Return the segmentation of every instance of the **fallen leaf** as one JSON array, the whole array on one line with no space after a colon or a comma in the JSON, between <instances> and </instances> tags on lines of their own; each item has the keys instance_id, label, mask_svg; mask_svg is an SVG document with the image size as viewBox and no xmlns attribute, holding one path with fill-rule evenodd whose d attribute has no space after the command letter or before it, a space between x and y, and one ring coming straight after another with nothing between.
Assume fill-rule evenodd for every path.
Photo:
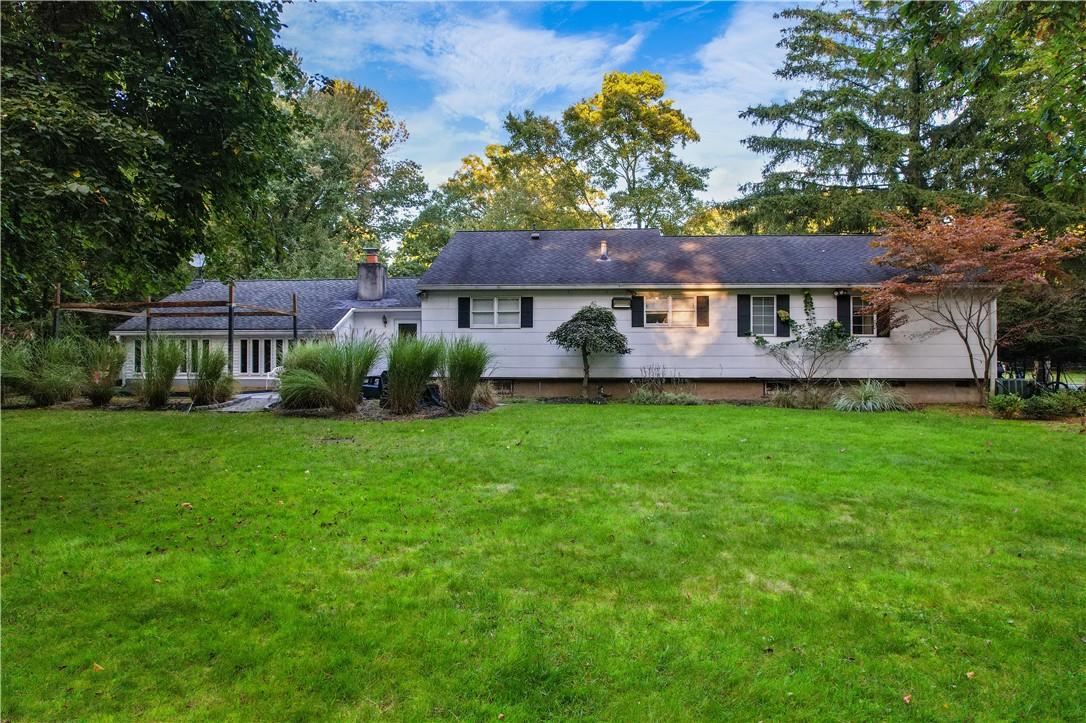
<instances>
[{"instance_id":1,"label":"fallen leaf","mask_svg":"<svg viewBox=\"0 0 1086 723\"><path fill-rule=\"evenodd\" d=\"M181 505L182 508L187 510L191 510L193 509L193 505L191 503L187 502L182 502Z\"/></svg>"},{"instance_id":2,"label":"fallen leaf","mask_svg":"<svg viewBox=\"0 0 1086 723\"><path fill-rule=\"evenodd\" d=\"M159 584L161 583L161 578L155 577L154 579L154 583Z\"/></svg>"},{"instance_id":3,"label":"fallen leaf","mask_svg":"<svg viewBox=\"0 0 1086 723\"><path fill-rule=\"evenodd\" d=\"M104 671L104 668L100 665L98 663L94 662L93 664L92 662L92 670L95 672L100 672Z\"/></svg>"},{"instance_id":4,"label":"fallen leaf","mask_svg":"<svg viewBox=\"0 0 1086 723\"><path fill-rule=\"evenodd\" d=\"M971 680L975 678L975 672L973 671L968 671L966 674L967 679Z\"/></svg>"},{"instance_id":5,"label":"fallen leaf","mask_svg":"<svg viewBox=\"0 0 1086 723\"><path fill-rule=\"evenodd\" d=\"M912 703L912 698L911 694L906 694L904 695L903 696L903 702L908 705Z\"/></svg>"}]
</instances>

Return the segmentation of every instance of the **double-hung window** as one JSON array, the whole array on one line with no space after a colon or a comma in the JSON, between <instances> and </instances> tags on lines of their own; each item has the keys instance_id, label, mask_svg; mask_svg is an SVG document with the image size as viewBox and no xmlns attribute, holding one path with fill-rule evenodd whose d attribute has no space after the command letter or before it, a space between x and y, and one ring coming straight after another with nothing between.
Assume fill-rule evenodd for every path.
<instances>
[{"instance_id":1,"label":"double-hung window","mask_svg":"<svg viewBox=\"0 0 1086 723\"><path fill-rule=\"evenodd\" d=\"M777 301L775 296L751 296L751 334L759 336L771 336L776 334L777 310Z\"/></svg>"},{"instance_id":2,"label":"double-hung window","mask_svg":"<svg viewBox=\"0 0 1086 723\"><path fill-rule=\"evenodd\" d=\"M696 298L691 296L646 296L644 302L646 327L692 327L696 325Z\"/></svg>"},{"instance_id":3,"label":"double-hung window","mask_svg":"<svg viewBox=\"0 0 1086 723\"><path fill-rule=\"evenodd\" d=\"M851 296L851 331L853 335L862 336L873 336L876 334L877 326L875 313L871 312L861 296Z\"/></svg>"},{"instance_id":4,"label":"double-hung window","mask_svg":"<svg viewBox=\"0 0 1086 723\"><path fill-rule=\"evenodd\" d=\"M473 297L471 301L471 328L519 328L521 324L521 299L517 297Z\"/></svg>"}]
</instances>

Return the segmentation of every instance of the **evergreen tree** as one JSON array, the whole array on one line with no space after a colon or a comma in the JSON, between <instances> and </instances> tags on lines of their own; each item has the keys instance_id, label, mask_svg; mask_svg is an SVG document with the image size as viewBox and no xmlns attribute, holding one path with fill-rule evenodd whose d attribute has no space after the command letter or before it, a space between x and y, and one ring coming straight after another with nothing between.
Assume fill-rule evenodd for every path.
<instances>
[{"instance_id":1,"label":"evergreen tree","mask_svg":"<svg viewBox=\"0 0 1086 723\"><path fill-rule=\"evenodd\" d=\"M976 161L963 151L963 140L975 134L974 119L959 114L966 92L962 79L945 69L963 61L963 14L955 2L891 4L867 3L842 7L826 4L787 10L778 16L796 22L783 31L787 55L778 77L810 79L810 86L792 100L750 107L740 115L772 128L772 134L751 136L743 142L752 150L770 155L763 179L742 189L749 195L731 205L741 213L736 223L747 231L805 231L864 232L874 229L877 213L902 207L914 211L941 198L966 203L980 191L970 180Z\"/></svg>"}]
</instances>

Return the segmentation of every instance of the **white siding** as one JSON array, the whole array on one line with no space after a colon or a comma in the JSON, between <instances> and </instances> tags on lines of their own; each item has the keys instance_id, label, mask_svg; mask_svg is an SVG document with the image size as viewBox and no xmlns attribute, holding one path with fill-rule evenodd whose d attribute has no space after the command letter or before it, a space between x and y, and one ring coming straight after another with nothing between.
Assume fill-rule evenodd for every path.
<instances>
[{"instance_id":1,"label":"white siding","mask_svg":"<svg viewBox=\"0 0 1086 723\"><path fill-rule=\"evenodd\" d=\"M386 342L399 331L399 324L414 324L419 335L423 333L421 322L421 310L387 310L383 311L369 310L355 310L352 316L336 329L336 338L359 338L369 333ZM383 354L370 374L378 375L388 368Z\"/></svg>"},{"instance_id":2,"label":"white siding","mask_svg":"<svg viewBox=\"0 0 1086 723\"><path fill-rule=\"evenodd\" d=\"M618 329L627 336L633 353L622 356L600 356L592 359L592 375L598 378L630 378L640 376L642 366L661 363L675 375L693 379L769 379L785 377L778 364L748 338L737 336L737 294L789 294L792 317L803 322L803 294L799 289L739 289L723 291L690 291L685 293L710 296L709 327L679 328L632 328L630 310L615 309ZM499 378L579 378L582 370L579 353L564 351L546 341L546 334L571 317L574 312L593 301L609 309L614 296L630 296L629 290L617 289L613 291L500 291L501 295L534 297L534 326L529 329L462 329L457 326L457 296L488 296L494 292L478 291L469 292L430 291L422 303L422 329L428 335L469 335L488 344L496 357L491 376ZM843 364L831 375L846 378L929 379L971 379L967 356L960 340L949 331L927 336L925 323L912 322L893 331L890 337L866 337L869 345L846 356ZM819 323L836 319L836 301L830 289L811 290ZM639 294L651 293L651 289L638 289Z\"/></svg>"}]
</instances>

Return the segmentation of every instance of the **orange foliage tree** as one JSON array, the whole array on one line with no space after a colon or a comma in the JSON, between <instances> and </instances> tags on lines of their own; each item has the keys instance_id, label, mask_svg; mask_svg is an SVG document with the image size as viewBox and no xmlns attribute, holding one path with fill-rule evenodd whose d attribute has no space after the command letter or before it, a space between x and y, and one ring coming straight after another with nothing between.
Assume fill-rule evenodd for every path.
<instances>
[{"instance_id":1,"label":"orange foliage tree","mask_svg":"<svg viewBox=\"0 0 1086 723\"><path fill-rule=\"evenodd\" d=\"M892 328L914 319L927 320L931 329L924 334L954 333L964 345L977 391L983 400L993 384L991 373L997 346L996 300L1003 291L1047 285L1060 272L1060 263L1076 254L1084 239L1072 234L1049 240L1039 231L1022 229L1022 220L1010 204L992 204L978 214L964 214L956 207L944 206L936 210L925 209L916 215L886 214L882 218L886 228L871 245L884 251L874 262L900 272L865 295L875 314L886 315Z\"/></svg>"}]
</instances>

